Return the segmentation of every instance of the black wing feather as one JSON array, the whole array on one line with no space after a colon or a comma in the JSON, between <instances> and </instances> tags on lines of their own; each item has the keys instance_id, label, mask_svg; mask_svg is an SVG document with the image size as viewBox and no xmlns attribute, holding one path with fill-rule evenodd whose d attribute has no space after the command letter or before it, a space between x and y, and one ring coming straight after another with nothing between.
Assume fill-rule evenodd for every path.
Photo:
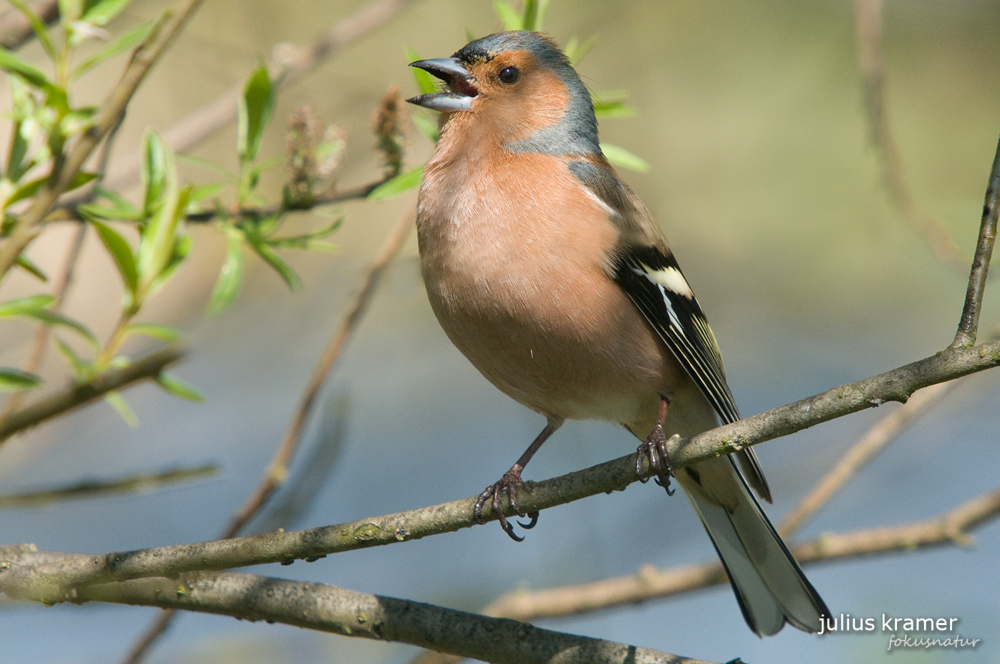
<instances>
[{"instance_id":1,"label":"black wing feather","mask_svg":"<svg viewBox=\"0 0 1000 664\"><path fill-rule=\"evenodd\" d=\"M725 423L733 423L741 418L726 380L720 352L716 341L702 309L690 291L686 294L657 281L656 275L673 274L683 280L679 266L671 253L664 253L655 247L634 247L620 257L615 267L614 277L676 357Z\"/></svg>"}]
</instances>

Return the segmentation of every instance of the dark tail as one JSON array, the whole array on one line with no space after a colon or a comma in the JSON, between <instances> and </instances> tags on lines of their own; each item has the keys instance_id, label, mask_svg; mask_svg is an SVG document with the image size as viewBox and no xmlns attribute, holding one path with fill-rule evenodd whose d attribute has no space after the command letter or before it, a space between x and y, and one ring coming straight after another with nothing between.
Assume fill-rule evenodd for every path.
<instances>
[{"instance_id":1,"label":"dark tail","mask_svg":"<svg viewBox=\"0 0 1000 664\"><path fill-rule=\"evenodd\" d=\"M692 485L686 492L709 535L726 570L744 616L751 629L760 636L773 635L787 622L799 629L809 632L820 632L822 617L831 614L768 520L730 457L726 456L695 465L695 471L709 470L704 467L711 463L712 492L723 491L726 497L725 506L711 499L709 494ZM683 485L690 485L682 470L679 479Z\"/></svg>"}]
</instances>

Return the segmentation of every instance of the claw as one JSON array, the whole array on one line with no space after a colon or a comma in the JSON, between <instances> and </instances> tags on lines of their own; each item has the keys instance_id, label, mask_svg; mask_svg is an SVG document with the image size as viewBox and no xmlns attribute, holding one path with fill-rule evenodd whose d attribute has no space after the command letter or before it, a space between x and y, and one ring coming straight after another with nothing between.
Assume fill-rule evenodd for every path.
<instances>
[{"instance_id":1,"label":"claw","mask_svg":"<svg viewBox=\"0 0 1000 664\"><path fill-rule=\"evenodd\" d=\"M562 420L550 419L547 425L513 466L503 475L499 481L485 489L478 497L473 509L474 518L479 523L483 523L482 507L489 498L492 510L503 529L511 539L519 542L525 539L515 534L513 526L503 513L502 505L503 501L502 494L506 492L510 510L522 517L526 516L530 518L529 524L517 523L526 529L531 529L536 525L538 518L538 512L527 514L517 505L516 494L519 487L523 486L521 472L534 454L545 441L561 424Z\"/></svg>"},{"instance_id":2,"label":"claw","mask_svg":"<svg viewBox=\"0 0 1000 664\"><path fill-rule=\"evenodd\" d=\"M518 507L516 500L517 488L523 485L519 472L512 468L499 481L485 489L478 497L473 509L474 518L479 523L485 523L482 513L482 509L488 499L492 510L506 534L515 541L523 541L524 537L517 535L512 524L503 513L503 505L505 492L510 509L520 516L527 516L531 519L527 524L516 522L526 529L531 529L536 525L538 518L538 512L528 514Z\"/></svg>"},{"instance_id":3,"label":"claw","mask_svg":"<svg viewBox=\"0 0 1000 664\"><path fill-rule=\"evenodd\" d=\"M526 524L520 521L517 522L519 526L526 530L532 529L537 525L539 514L538 512L533 512L526 515L530 518L530 521Z\"/></svg>"},{"instance_id":4,"label":"claw","mask_svg":"<svg viewBox=\"0 0 1000 664\"><path fill-rule=\"evenodd\" d=\"M661 398L661 402L657 422L647 439L637 448L637 455L636 466L637 474L641 474L643 457L648 459L650 469L655 473L654 478L657 485L662 487L666 490L667 494L672 496L676 491L670 487L670 477L674 474L668 455L668 443L663 426L666 418L668 403L667 398ZM675 434L669 440L679 439L679 435ZM640 478L643 483L649 480Z\"/></svg>"}]
</instances>

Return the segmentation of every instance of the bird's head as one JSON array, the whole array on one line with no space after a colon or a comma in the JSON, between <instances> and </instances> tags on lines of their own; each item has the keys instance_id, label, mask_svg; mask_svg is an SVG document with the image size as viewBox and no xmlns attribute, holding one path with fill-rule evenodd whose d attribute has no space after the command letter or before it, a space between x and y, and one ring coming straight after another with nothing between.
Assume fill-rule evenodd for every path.
<instances>
[{"instance_id":1,"label":"bird's head","mask_svg":"<svg viewBox=\"0 0 1000 664\"><path fill-rule=\"evenodd\" d=\"M510 151L561 155L599 153L597 125L589 93L565 55L548 37L530 31L515 31L494 34L471 42L450 57L417 61L410 64L432 74L445 83L445 90L412 98L409 102L448 114L449 119L466 116L465 131L480 131L485 141L493 134Z\"/></svg>"}]
</instances>

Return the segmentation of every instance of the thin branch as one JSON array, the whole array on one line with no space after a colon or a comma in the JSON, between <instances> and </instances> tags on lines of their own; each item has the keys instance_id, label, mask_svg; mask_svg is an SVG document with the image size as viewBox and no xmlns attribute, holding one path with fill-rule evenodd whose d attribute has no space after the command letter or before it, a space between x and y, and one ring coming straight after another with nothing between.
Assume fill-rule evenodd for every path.
<instances>
[{"instance_id":1,"label":"thin branch","mask_svg":"<svg viewBox=\"0 0 1000 664\"><path fill-rule=\"evenodd\" d=\"M840 460L834 468L825 476L815 486L784 519L778 529L783 538L788 538L810 519L858 472L866 466L880 453L904 430L961 383L961 379L927 387L915 393L908 401L877 421Z\"/></svg>"},{"instance_id":2,"label":"thin branch","mask_svg":"<svg viewBox=\"0 0 1000 664\"><path fill-rule=\"evenodd\" d=\"M508 619L488 617L417 602L367 594L322 584L297 582L248 574L225 572L186 575L182 580L154 579L91 587L80 591L72 601L80 603L94 601L178 609L229 616L251 621L262 620L348 636L410 644L500 664L695 664L700 661L629 645L552 631Z\"/></svg>"},{"instance_id":3,"label":"thin branch","mask_svg":"<svg viewBox=\"0 0 1000 664\"><path fill-rule=\"evenodd\" d=\"M1000 213L1000 141L997 150L989 178L987 187L977 248L972 264L964 307L958 330L952 346L971 346L976 340L983 295L991 257L996 238L998 217Z\"/></svg>"},{"instance_id":4,"label":"thin branch","mask_svg":"<svg viewBox=\"0 0 1000 664\"><path fill-rule=\"evenodd\" d=\"M102 397L111 391L118 390L140 381L158 376L165 368L181 359L185 352L179 347L170 347L134 361L127 366L106 371L88 383L76 385L46 397L0 420L0 445L15 434L53 418L67 413Z\"/></svg>"},{"instance_id":5,"label":"thin branch","mask_svg":"<svg viewBox=\"0 0 1000 664\"><path fill-rule=\"evenodd\" d=\"M35 34L31 25L23 14L15 8L11 7L0 15L0 46L9 50L16 50L34 38ZM53 24L59 17L58 0L36 0L28 3L29 9L39 17L44 24Z\"/></svg>"},{"instance_id":6,"label":"thin branch","mask_svg":"<svg viewBox=\"0 0 1000 664\"><path fill-rule=\"evenodd\" d=\"M502 596L482 610L484 614L527 621L581 614L680 594L726 582L726 577L720 563L716 562L677 567L661 571L647 568L634 575L603 580L592 583L531 591L519 590ZM796 559L803 564L855 558L955 544L966 547L971 541L968 531L995 519L1000 512L1000 489L982 495L934 518L906 524L839 534L828 533L792 549Z\"/></svg>"},{"instance_id":7,"label":"thin branch","mask_svg":"<svg viewBox=\"0 0 1000 664\"><path fill-rule=\"evenodd\" d=\"M287 53L279 62L271 61L267 67L279 90L296 81L336 54L394 18L415 0L376 0L362 6L354 13L340 20L315 42L303 48L287 45L273 50ZM176 153L184 153L236 118L239 99L242 93L242 85L237 85L192 113L164 133L164 138ZM139 176L140 155L136 153L112 165L105 186L117 190L135 183Z\"/></svg>"},{"instance_id":8,"label":"thin branch","mask_svg":"<svg viewBox=\"0 0 1000 664\"><path fill-rule=\"evenodd\" d=\"M385 240L366 276L361 289L349 305L307 383L286 433L255 490L244 502L220 537L224 539L235 537L264 506L287 479L292 458L298 447L303 429L321 389L362 318L386 269L402 247L413 223L416 207L410 206ZM143 659L151 646L170 625L174 614L171 609L159 616L147 629L125 657L122 664L136 664Z\"/></svg>"},{"instance_id":9,"label":"thin branch","mask_svg":"<svg viewBox=\"0 0 1000 664\"><path fill-rule=\"evenodd\" d=\"M411 229L416 211L414 205L410 205L385 240L366 276L361 289L351 302L330 340L304 389L285 435L260 484L251 496L244 502L221 537L227 539L239 533L249 520L256 515L276 490L282 486L288 475L290 460L298 446L305 425L322 388L361 320L387 267L398 253Z\"/></svg>"},{"instance_id":10,"label":"thin branch","mask_svg":"<svg viewBox=\"0 0 1000 664\"><path fill-rule=\"evenodd\" d=\"M896 204L903 217L920 236L925 240L939 260L958 270L964 270L964 261L957 246L939 220L919 208L908 183L902 158L893 134L886 109L882 51L882 0L855 0L856 31L859 63L864 85L864 94L872 140L881 157L884 181L888 189L890 197Z\"/></svg>"},{"instance_id":11,"label":"thin branch","mask_svg":"<svg viewBox=\"0 0 1000 664\"><path fill-rule=\"evenodd\" d=\"M68 589L92 584L154 576L172 577L188 571L227 569L242 566L315 558L329 554L395 543L470 527L477 523L473 515L474 496L444 504L337 525L296 532L279 532L227 540L81 557L68 562L26 570L13 568L0 572L0 590L15 594L27 592L53 603L65 600ZM903 401L916 389L1000 364L1000 341L969 348L950 348L932 357L856 383L841 386L810 398L789 404L675 443L668 451L676 469L781 436L887 401ZM596 494L623 489L636 480L635 455L629 455L544 482L527 482L518 495L521 510L534 512ZM486 513L489 519L497 518L490 512Z\"/></svg>"},{"instance_id":12,"label":"thin branch","mask_svg":"<svg viewBox=\"0 0 1000 664\"><path fill-rule=\"evenodd\" d=\"M306 200L297 200L260 207L252 207L231 211L230 218L262 218L282 212L301 211L308 211L321 206L364 199L381 185L391 180L393 176L389 175L373 182L346 190L333 190L314 195ZM212 209L186 214L185 221L193 223L203 223L212 221L218 218L220 212L216 209ZM83 220L74 210L67 208L60 218L64 220Z\"/></svg>"},{"instance_id":13,"label":"thin branch","mask_svg":"<svg viewBox=\"0 0 1000 664\"><path fill-rule=\"evenodd\" d=\"M181 482L187 482L212 476L218 473L219 464L206 464L197 467L177 468L157 472L136 474L113 480L88 480L69 486L15 494L0 495L0 509L47 506L53 503L74 499L89 498L121 493L131 493L156 489Z\"/></svg>"},{"instance_id":14,"label":"thin branch","mask_svg":"<svg viewBox=\"0 0 1000 664\"><path fill-rule=\"evenodd\" d=\"M176 18L162 31L154 31L146 42L136 50L121 79L94 117L90 128L79 137L63 158L56 159L51 173L44 186L33 199L30 205L0 249L0 280L16 262L18 257L40 232L39 225L60 197L67 189L75 176L100 142L117 126L130 100L148 73L164 53L204 0L188 0L187 4L179 11Z\"/></svg>"},{"instance_id":15,"label":"thin branch","mask_svg":"<svg viewBox=\"0 0 1000 664\"><path fill-rule=\"evenodd\" d=\"M468 641L467 634L484 629L495 635L508 624L479 616L401 600L377 597L313 583L297 583L244 574L193 572L179 580L162 578L134 580L74 589L62 599L69 602L103 601L213 613L251 620L265 620L336 633L408 643L460 656L492 661L537 661L532 659L506 659L515 655L484 655L477 637ZM719 562L661 570L645 569L635 575L575 586L510 593L485 608L484 614L526 621L573 615L656 599L726 582ZM972 542L969 532L1000 515L1000 490L993 490L936 517L908 524L836 534L829 533L792 550L802 564L847 559L954 544L966 546ZM31 545L0 548L0 569L39 569L80 558L72 554L36 551ZM535 633L533 627L516 625L520 638L493 639L493 648L503 648ZM5 589L9 596L46 602L52 598L36 586L23 594ZM541 631L545 641L563 636ZM447 658L426 657L419 661L455 661ZM440 625L448 625L449 632L441 633ZM515 656L528 657L523 651Z\"/></svg>"}]
</instances>

